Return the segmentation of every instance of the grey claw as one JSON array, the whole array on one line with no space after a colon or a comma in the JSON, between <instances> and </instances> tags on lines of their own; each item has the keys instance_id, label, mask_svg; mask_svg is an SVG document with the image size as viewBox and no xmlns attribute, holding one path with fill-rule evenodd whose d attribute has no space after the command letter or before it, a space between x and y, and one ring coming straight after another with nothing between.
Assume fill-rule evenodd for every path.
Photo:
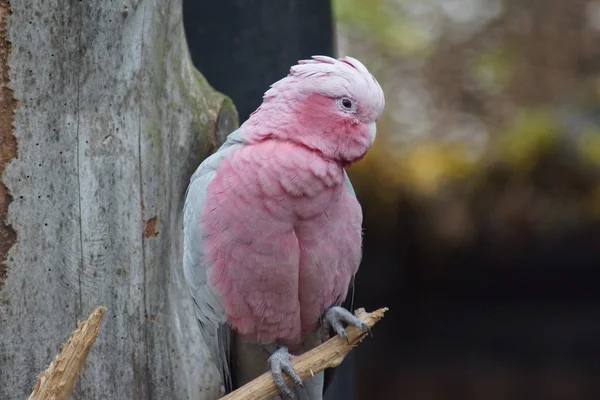
<instances>
[{"instance_id":1,"label":"grey claw","mask_svg":"<svg viewBox=\"0 0 600 400\"><path fill-rule=\"evenodd\" d=\"M374 337L373 336L372 332L370 328L367 324L363 323L362 322L360 327L363 331L367 331L369 336L372 337Z\"/></svg>"},{"instance_id":2,"label":"grey claw","mask_svg":"<svg viewBox=\"0 0 600 400\"><path fill-rule=\"evenodd\" d=\"M341 328L338 334L349 344L349 340L347 336L347 334L344 328Z\"/></svg>"},{"instance_id":3,"label":"grey claw","mask_svg":"<svg viewBox=\"0 0 600 400\"><path fill-rule=\"evenodd\" d=\"M339 306L334 306L327 310L324 315L323 320L326 328L331 328L348 343L350 343L342 323L343 322L350 325L353 325L367 332L372 336L371 330L368 326L347 310Z\"/></svg>"},{"instance_id":4,"label":"grey claw","mask_svg":"<svg viewBox=\"0 0 600 400\"><path fill-rule=\"evenodd\" d=\"M286 384L283 374L284 372L291 377L295 384L304 387L302 380L297 373L290 361L293 356L288 351L286 347L281 346L268 358L271 368L271 373L274 381L278 387L283 397L287 399L293 399L294 395L290 388Z\"/></svg>"},{"instance_id":5,"label":"grey claw","mask_svg":"<svg viewBox=\"0 0 600 400\"><path fill-rule=\"evenodd\" d=\"M289 363L283 363L281 366L283 371L284 371L291 377L295 384L300 386L303 387L303 383L302 380L294 369L292 364L288 362Z\"/></svg>"}]
</instances>

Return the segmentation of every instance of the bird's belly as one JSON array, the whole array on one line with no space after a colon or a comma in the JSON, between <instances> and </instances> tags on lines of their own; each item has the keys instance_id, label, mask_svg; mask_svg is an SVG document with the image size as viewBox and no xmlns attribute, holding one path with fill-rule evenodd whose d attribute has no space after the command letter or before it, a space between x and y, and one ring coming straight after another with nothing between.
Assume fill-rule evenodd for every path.
<instances>
[{"instance_id":1,"label":"bird's belly","mask_svg":"<svg viewBox=\"0 0 600 400\"><path fill-rule=\"evenodd\" d=\"M313 218L298 223L295 230L300 246L299 295L301 327L302 335L308 334L316 329L319 319L325 310L334 305L340 305L346 298L350 281L358 269L361 257L362 238L361 231L362 216L360 207L354 197L343 195L338 202L321 214Z\"/></svg>"}]
</instances>

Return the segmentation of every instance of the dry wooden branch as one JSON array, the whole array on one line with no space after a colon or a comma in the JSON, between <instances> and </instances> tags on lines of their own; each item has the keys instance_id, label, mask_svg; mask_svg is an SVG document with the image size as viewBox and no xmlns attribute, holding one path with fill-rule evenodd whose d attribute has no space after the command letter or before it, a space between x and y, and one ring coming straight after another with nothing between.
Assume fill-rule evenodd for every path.
<instances>
[{"instance_id":1,"label":"dry wooden branch","mask_svg":"<svg viewBox=\"0 0 600 400\"><path fill-rule=\"evenodd\" d=\"M84 323L79 322L76 330L72 333L70 338L66 344L62 346L60 353L45 371L38 376L37 382L28 400L65 400L69 398L73 391L76 382L86 361L89 352L99 334L100 326L106 311L105 307L97 307Z\"/></svg>"},{"instance_id":2,"label":"dry wooden branch","mask_svg":"<svg viewBox=\"0 0 600 400\"><path fill-rule=\"evenodd\" d=\"M342 362L344 357L368 334L355 326L351 326L346 329L349 343L337 335L319 346L293 359L292 364L300 377L305 380L325 369L336 367ZM280 393L272 378L270 372L267 372L229 394L221 398L221 400L255 400L268 399ZM383 317L388 308L381 308L369 314L362 308L356 311L356 316L370 327L371 327ZM284 374L288 385L292 385L294 383Z\"/></svg>"}]
</instances>

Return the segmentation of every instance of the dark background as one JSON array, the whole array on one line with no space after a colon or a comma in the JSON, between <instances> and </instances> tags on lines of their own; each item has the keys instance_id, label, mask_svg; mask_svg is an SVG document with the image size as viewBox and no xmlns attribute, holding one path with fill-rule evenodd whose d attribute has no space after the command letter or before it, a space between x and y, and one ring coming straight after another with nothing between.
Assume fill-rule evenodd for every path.
<instances>
[{"instance_id":1,"label":"dark background","mask_svg":"<svg viewBox=\"0 0 600 400\"><path fill-rule=\"evenodd\" d=\"M253 0L198 1L187 0L184 4L184 22L190 50L194 64L215 88L232 98L238 110L241 123L262 103L262 96L271 84L287 75L290 66L296 64L298 60L308 58L314 54L324 54L328 55L333 53L333 24L329 1L311 0L261 1Z\"/></svg>"},{"instance_id":2,"label":"dark background","mask_svg":"<svg viewBox=\"0 0 600 400\"><path fill-rule=\"evenodd\" d=\"M372 71L387 92L386 114L379 125L381 146L351 173L365 213L364 259L357 280L356 305L371 310L387 305L390 313L374 328L374 337L359 346L338 373L328 399L474 400L479 399L600 399L600 249L600 199L599 150L588 154L598 143L599 90L593 89L600 79L600 36L589 25L590 8L583 1L549 0L545 2L506 0L502 12L469 40L456 43L443 34L424 57L392 46L396 42L379 28L394 23L378 2L339 1L337 15L343 27L365 26L366 39L349 47L357 58L379 66ZM286 75L291 65L314 54L334 54L334 21L330 2L293 0L277 2L235 1L204 2L184 0L184 21L193 61L215 88L233 98L243 122L256 107L270 84ZM392 136L403 134L403 127L392 121L404 104L394 100L397 85L415 75L410 63L419 57L418 72L438 105L479 116L494 134L483 157L441 183L436 192L426 192L407 176L408 161L429 169L430 155L409 157L417 151L402 144L403 155L385 153ZM511 70L507 81L489 91L477 89L470 82L472 54L486 56L491 68ZM428 144L446 154L440 136L431 135ZM458 161L442 159L444 172L464 161L458 156ZM440 124L442 131L451 128L453 119ZM589 132L589 137L582 147L580 138ZM400 175L398 182L391 186L390 179ZM346 41L352 42L352 33L345 33ZM499 56L496 49L510 49Z\"/></svg>"}]
</instances>

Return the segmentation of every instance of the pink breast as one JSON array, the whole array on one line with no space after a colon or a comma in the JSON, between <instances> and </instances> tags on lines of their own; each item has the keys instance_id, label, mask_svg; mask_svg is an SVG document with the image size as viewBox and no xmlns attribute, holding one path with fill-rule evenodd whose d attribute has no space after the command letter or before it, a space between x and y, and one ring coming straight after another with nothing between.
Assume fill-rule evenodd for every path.
<instances>
[{"instance_id":1,"label":"pink breast","mask_svg":"<svg viewBox=\"0 0 600 400\"><path fill-rule=\"evenodd\" d=\"M326 212L314 219L297 223L296 233L301 245L300 266L299 297L301 310L302 330L304 334L313 330L325 310L334 305L340 305L345 299L352 276L357 272L361 260L362 238L361 232L362 214L359 203L343 187L343 192L338 202L332 204Z\"/></svg>"},{"instance_id":2,"label":"pink breast","mask_svg":"<svg viewBox=\"0 0 600 400\"><path fill-rule=\"evenodd\" d=\"M237 331L249 340L266 343L278 341L290 344L298 343L304 335L314 329L319 318L325 309L342 301L346 296L348 285L360 262L362 218L359 203L348 194L343 182L343 171L338 167L333 168L306 150L290 148L291 144L264 143L240 149L230 160L224 162L208 189L205 211L200 220L207 237L204 244L209 270L209 281L221 299L229 322ZM314 192L318 184L323 190Z\"/></svg>"}]
</instances>

